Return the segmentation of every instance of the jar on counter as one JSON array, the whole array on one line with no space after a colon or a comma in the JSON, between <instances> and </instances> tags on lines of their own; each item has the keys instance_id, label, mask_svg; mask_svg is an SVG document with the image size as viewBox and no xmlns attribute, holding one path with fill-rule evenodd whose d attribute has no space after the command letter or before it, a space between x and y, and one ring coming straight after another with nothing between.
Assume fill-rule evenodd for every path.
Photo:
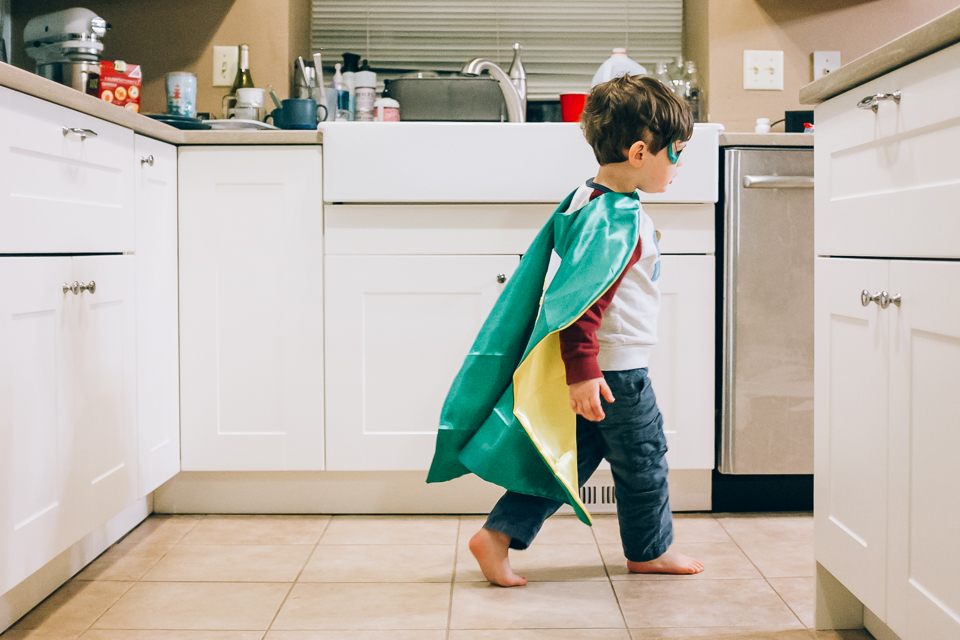
<instances>
[{"instance_id":1,"label":"jar on counter","mask_svg":"<svg viewBox=\"0 0 960 640\"><path fill-rule=\"evenodd\" d=\"M388 97L377 99L374 103L374 120L382 122L396 122L400 121L399 110L399 101Z\"/></svg>"}]
</instances>

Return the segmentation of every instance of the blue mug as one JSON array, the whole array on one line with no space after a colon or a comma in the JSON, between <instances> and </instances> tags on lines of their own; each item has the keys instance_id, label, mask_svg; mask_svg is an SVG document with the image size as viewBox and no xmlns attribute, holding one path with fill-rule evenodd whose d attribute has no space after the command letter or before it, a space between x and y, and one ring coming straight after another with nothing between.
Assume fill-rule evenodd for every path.
<instances>
[{"instance_id":1,"label":"blue mug","mask_svg":"<svg viewBox=\"0 0 960 640\"><path fill-rule=\"evenodd\" d=\"M303 99L282 99L282 107L271 112L266 119L273 119L274 125L282 129L297 130L309 130L317 128L318 116L324 120L327 112L322 104L319 108L324 108L323 116L318 115L318 106L315 100L308 98Z\"/></svg>"}]
</instances>

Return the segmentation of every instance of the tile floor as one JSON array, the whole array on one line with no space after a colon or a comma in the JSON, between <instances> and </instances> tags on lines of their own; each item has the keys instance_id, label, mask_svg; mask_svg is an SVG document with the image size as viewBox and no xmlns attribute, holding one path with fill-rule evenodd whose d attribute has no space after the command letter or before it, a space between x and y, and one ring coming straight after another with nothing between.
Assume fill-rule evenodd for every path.
<instances>
[{"instance_id":1,"label":"tile floor","mask_svg":"<svg viewBox=\"0 0 960 640\"><path fill-rule=\"evenodd\" d=\"M1 636L3 640L407 640L649 640L667 638L778 640L868 640L867 632L813 632L813 520L809 514L728 515L722 514L678 514L675 520L676 539L682 550L706 562L706 572L691 577L627 574L615 516L598 516L592 530L571 517L551 517L530 550L512 553L514 570L530 578L527 587L504 589L486 584L466 546L484 519L477 517L341 516L152 516Z\"/></svg>"}]
</instances>

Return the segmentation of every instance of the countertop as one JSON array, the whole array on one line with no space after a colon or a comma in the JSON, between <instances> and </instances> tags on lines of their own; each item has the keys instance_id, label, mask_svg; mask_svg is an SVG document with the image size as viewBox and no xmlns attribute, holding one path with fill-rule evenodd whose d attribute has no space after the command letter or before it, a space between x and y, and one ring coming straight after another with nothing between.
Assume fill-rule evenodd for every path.
<instances>
[{"instance_id":1,"label":"countertop","mask_svg":"<svg viewBox=\"0 0 960 640\"><path fill-rule=\"evenodd\" d=\"M841 67L835 71L801 88L799 95L801 104L818 104L857 86L932 53L945 48L960 41L960 6L879 48Z\"/></svg>"},{"instance_id":2,"label":"countertop","mask_svg":"<svg viewBox=\"0 0 960 640\"><path fill-rule=\"evenodd\" d=\"M721 133L719 137L719 147L742 146L771 146L812 147L814 142L814 135L805 133L770 133L762 134L746 132L740 133L733 132L729 133Z\"/></svg>"},{"instance_id":3,"label":"countertop","mask_svg":"<svg viewBox=\"0 0 960 640\"><path fill-rule=\"evenodd\" d=\"M244 131L220 130L182 131L142 115L103 101L6 63L0 63L0 85L107 121L130 129L139 134L176 145L237 145L266 144L270 145L317 144L322 142L322 135L317 131Z\"/></svg>"}]
</instances>

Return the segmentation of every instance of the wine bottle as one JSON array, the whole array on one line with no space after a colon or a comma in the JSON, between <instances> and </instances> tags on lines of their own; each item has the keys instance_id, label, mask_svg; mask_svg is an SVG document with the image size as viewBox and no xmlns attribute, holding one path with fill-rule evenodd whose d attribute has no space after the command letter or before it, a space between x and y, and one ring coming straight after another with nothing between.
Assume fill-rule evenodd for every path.
<instances>
[{"instance_id":1,"label":"wine bottle","mask_svg":"<svg viewBox=\"0 0 960 640\"><path fill-rule=\"evenodd\" d=\"M236 105L236 98L237 90L243 88L255 88L249 66L249 47L245 44L241 44L238 48L239 54L237 72L229 93L223 97L222 104L223 113L222 117L225 119L231 117L231 113Z\"/></svg>"}]
</instances>

